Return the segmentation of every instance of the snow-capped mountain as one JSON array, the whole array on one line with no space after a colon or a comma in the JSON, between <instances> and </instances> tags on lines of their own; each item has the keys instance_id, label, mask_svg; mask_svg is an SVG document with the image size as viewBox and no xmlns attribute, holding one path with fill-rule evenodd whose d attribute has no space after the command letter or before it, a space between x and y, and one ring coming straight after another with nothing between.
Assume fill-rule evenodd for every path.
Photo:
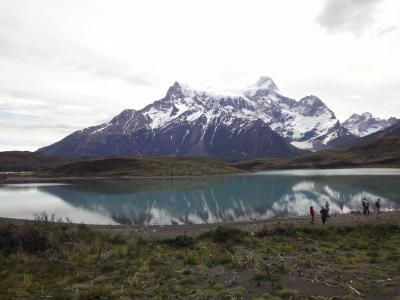
<instances>
[{"instance_id":1,"label":"snow-capped mountain","mask_svg":"<svg viewBox=\"0 0 400 300\"><path fill-rule=\"evenodd\" d=\"M325 148L337 140L346 139L354 137L336 118L333 112L316 96L307 96L298 101L282 95L271 78L262 76L255 84L230 95L223 95L213 92L198 91L190 88L186 85L176 82L168 89L165 97L139 110L126 109L107 123L77 131L55 144L39 149L39 152L47 154L82 156L137 155L142 156L157 155L205 155L228 160L237 160L261 157L294 156L303 152L299 149L314 150Z\"/></svg>"},{"instance_id":2,"label":"snow-capped mountain","mask_svg":"<svg viewBox=\"0 0 400 300\"><path fill-rule=\"evenodd\" d=\"M386 128L394 124L398 121L396 118L382 119L374 117L371 113L367 112L360 115L354 114L341 125L354 135L357 136L362 137L373 133Z\"/></svg>"}]
</instances>

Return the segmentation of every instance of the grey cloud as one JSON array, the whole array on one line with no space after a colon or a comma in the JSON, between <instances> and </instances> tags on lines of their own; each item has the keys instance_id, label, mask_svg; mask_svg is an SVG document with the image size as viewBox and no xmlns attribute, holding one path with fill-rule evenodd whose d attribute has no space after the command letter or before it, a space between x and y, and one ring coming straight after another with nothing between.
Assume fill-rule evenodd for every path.
<instances>
[{"instance_id":1,"label":"grey cloud","mask_svg":"<svg viewBox=\"0 0 400 300\"><path fill-rule=\"evenodd\" d=\"M383 0L324 0L324 7L316 19L316 22L330 33L345 32L352 32L356 35L360 35L370 28L375 22L376 14L378 6Z\"/></svg>"},{"instance_id":2,"label":"grey cloud","mask_svg":"<svg viewBox=\"0 0 400 300\"><path fill-rule=\"evenodd\" d=\"M0 91L0 128L3 128L3 131L12 129L16 131L35 130L50 130L54 132L70 133L78 129L91 125L91 121L95 124L103 123L105 116L100 114L96 116L91 116L92 112L89 107L82 105L58 103L44 100L40 100L24 97L22 98L13 96L12 93L7 93L4 91ZM13 94L28 96L29 93L25 93L21 91Z\"/></svg>"},{"instance_id":3,"label":"grey cloud","mask_svg":"<svg viewBox=\"0 0 400 300\"><path fill-rule=\"evenodd\" d=\"M122 67L117 66L117 63L109 64L113 67L102 66L102 63L89 63L80 63L77 68L81 71L88 72L95 76L107 78L115 78L126 82L130 84L144 86L152 86L152 81L145 79L143 75L139 74L135 74L125 73Z\"/></svg>"},{"instance_id":4,"label":"grey cloud","mask_svg":"<svg viewBox=\"0 0 400 300\"><path fill-rule=\"evenodd\" d=\"M391 26L386 28L385 28L379 32L379 36L383 36L387 34L396 30L397 30L397 26Z\"/></svg>"},{"instance_id":5,"label":"grey cloud","mask_svg":"<svg viewBox=\"0 0 400 300\"><path fill-rule=\"evenodd\" d=\"M120 80L131 85L142 86L152 86L154 82L141 72L133 71L127 65L123 65L116 60L107 60L100 57L94 57L90 54L90 59L85 51L75 53L71 48L63 49L66 53L71 52L76 56L73 61L60 63L61 67L71 68L81 72L85 72L90 74L95 77ZM20 29L6 27L0 27L0 57L7 57L19 61L30 63L49 64L49 57L53 57L57 55L61 49L56 46L57 43L49 43L46 38L40 35L35 37L41 41L36 44L42 45L41 47L34 44L26 43L25 39L20 37ZM58 66L49 66L52 67L60 67Z\"/></svg>"},{"instance_id":6,"label":"grey cloud","mask_svg":"<svg viewBox=\"0 0 400 300\"><path fill-rule=\"evenodd\" d=\"M28 63L39 60L46 60L49 56L49 52L48 52L34 44L27 42L26 39L27 36L18 29L14 28L2 27L0 22L0 56L5 57L11 58L18 61L24 61ZM41 41L36 43L39 44L44 39L41 37L35 37Z\"/></svg>"},{"instance_id":7,"label":"grey cloud","mask_svg":"<svg viewBox=\"0 0 400 300\"><path fill-rule=\"evenodd\" d=\"M6 122L0 121L0 127L6 128L19 129L27 130L38 129L42 129L49 130L50 128L55 131L67 132L71 133L76 130L81 129L78 125L69 124L63 123L53 123L50 127L48 123L44 122L42 123L37 121L33 122Z\"/></svg>"},{"instance_id":8,"label":"grey cloud","mask_svg":"<svg viewBox=\"0 0 400 300\"><path fill-rule=\"evenodd\" d=\"M41 143L41 141L40 140L22 139L0 139L0 145L5 145L22 146L26 146L37 145Z\"/></svg>"}]
</instances>

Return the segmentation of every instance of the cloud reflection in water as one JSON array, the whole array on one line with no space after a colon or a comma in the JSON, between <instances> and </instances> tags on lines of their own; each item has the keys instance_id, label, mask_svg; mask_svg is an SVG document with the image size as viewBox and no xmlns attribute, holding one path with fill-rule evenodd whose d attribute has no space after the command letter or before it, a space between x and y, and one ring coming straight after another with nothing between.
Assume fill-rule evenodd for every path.
<instances>
[{"instance_id":1,"label":"cloud reflection in water","mask_svg":"<svg viewBox=\"0 0 400 300\"><path fill-rule=\"evenodd\" d=\"M68 217L75 222L96 223L106 224L111 223L151 225L188 224L245 221L257 219L265 219L277 216L294 216L307 214L311 204L316 210L328 200L332 212L343 213L361 210L361 199L365 196L370 202L370 206L373 210L375 200L381 197L383 209L397 209L400 205L399 196L398 176L330 176L314 177L262 175L258 176L241 176L195 179L177 179L122 181L93 181L67 185L7 186L0 187L0 214L4 217L18 217L27 218L28 212L33 213L46 210L49 214L54 213L60 217ZM26 198L31 197L33 188L36 194L30 201L30 206L26 207ZM6 201L6 197L12 197L13 201ZM25 207L23 211L21 204Z\"/></svg>"}]
</instances>

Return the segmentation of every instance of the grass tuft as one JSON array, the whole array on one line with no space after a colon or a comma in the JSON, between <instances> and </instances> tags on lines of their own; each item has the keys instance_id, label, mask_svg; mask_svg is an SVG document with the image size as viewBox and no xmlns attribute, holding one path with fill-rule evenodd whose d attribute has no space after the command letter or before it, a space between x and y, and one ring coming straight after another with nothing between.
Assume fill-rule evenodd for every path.
<instances>
[{"instance_id":1,"label":"grass tuft","mask_svg":"<svg viewBox=\"0 0 400 300\"><path fill-rule=\"evenodd\" d=\"M248 233L240 230L241 229L220 226L213 230L209 231L199 236L199 239L211 239L213 242L221 244L234 243L241 243L245 241L245 239L248 235Z\"/></svg>"}]
</instances>

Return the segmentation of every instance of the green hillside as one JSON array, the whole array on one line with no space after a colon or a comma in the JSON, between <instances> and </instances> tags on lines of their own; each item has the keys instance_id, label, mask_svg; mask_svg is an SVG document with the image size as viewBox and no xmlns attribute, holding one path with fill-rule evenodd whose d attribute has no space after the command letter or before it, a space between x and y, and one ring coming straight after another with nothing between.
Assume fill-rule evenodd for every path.
<instances>
[{"instance_id":1,"label":"green hillside","mask_svg":"<svg viewBox=\"0 0 400 300\"><path fill-rule=\"evenodd\" d=\"M193 176L219 174L237 173L241 171L223 162L215 159L203 157L148 157L144 158L134 157L118 157L114 158L103 158L78 161L67 164L46 170L39 173L40 175L57 176L81 176L85 177L100 176L110 177L115 176L143 176L147 177L160 176Z\"/></svg>"},{"instance_id":2,"label":"green hillside","mask_svg":"<svg viewBox=\"0 0 400 300\"><path fill-rule=\"evenodd\" d=\"M54 167L72 160L64 157L52 156L48 156L33 152L25 151L7 151L5 152L0 152L0 172L10 172L33 171L38 170L44 168Z\"/></svg>"}]
</instances>

